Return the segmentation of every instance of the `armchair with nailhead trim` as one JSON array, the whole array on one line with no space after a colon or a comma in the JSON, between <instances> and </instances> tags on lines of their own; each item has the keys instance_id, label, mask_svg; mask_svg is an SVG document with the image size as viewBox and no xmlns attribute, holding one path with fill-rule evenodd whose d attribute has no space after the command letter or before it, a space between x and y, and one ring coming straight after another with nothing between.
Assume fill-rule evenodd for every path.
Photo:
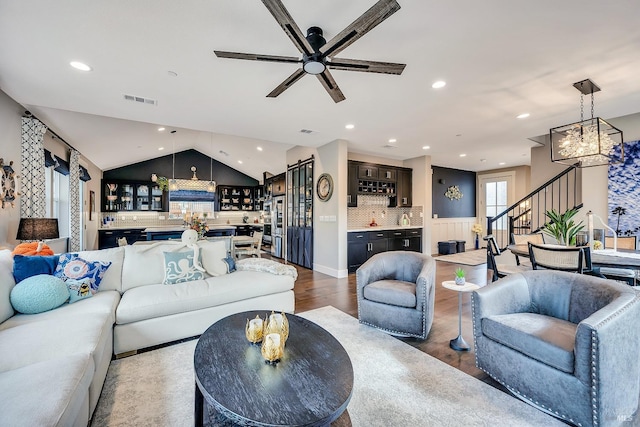
<instances>
[{"instance_id":1,"label":"armchair with nailhead trim","mask_svg":"<svg viewBox=\"0 0 640 427\"><path fill-rule=\"evenodd\" d=\"M390 251L374 255L356 270L358 314L359 322L382 330L392 335L426 339L433 321L435 289L435 261L431 256L409 251Z\"/></svg>"},{"instance_id":2,"label":"armchair with nailhead trim","mask_svg":"<svg viewBox=\"0 0 640 427\"><path fill-rule=\"evenodd\" d=\"M640 420L637 413L640 390L640 293L633 288L608 280L581 274L546 270L513 274L472 293L472 310L476 365L522 400L571 424L582 426L603 426L628 425L629 419Z\"/></svg>"}]
</instances>

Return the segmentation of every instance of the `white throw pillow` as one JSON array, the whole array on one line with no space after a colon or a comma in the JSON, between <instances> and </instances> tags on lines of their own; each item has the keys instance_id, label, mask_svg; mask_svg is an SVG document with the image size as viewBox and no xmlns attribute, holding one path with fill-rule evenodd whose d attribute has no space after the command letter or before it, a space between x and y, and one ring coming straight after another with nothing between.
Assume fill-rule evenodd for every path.
<instances>
[{"instance_id":1,"label":"white throw pillow","mask_svg":"<svg viewBox=\"0 0 640 427\"><path fill-rule=\"evenodd\" d=\"M224 259L227 255L227 246L225 241L221 240L219 241L205 241L197 244L200 246L200 255L203 267L210 276L217 276L227 274L227 265L224 261Z\"/></svg>"}]
</instances>

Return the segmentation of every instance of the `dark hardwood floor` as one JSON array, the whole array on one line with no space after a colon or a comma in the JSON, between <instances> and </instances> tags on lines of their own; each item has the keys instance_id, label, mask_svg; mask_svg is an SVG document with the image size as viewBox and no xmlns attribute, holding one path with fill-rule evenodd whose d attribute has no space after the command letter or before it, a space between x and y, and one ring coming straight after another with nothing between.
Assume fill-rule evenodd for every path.
<instances>
[{"instance_id":1,"label":"dark hardwood floor","mask_svg":"<svg viewBox=\"0 0 640 427\"><path fill-rule=\"evenodd\" d=\"M495 387L502 389L499 385L484 373L475 367L469 293L463 293L463 311L462 324L463 336L472 349L468 352L457 352L449 347L449 341L458 335L458 293L441 287L443 281L453 279L455 269L458 265L437 261L436 269L435 310L432 328L426 340L410 339L400 339L408 344L450 365ZM302 312L329 305L357 318L356 283L355 274L351 274L346 278L339 279L295 265L298 272L298 277L294 290L295 294L296 312ZM488 283L486 264L475 267L464 266L469 282L484 285ZM277 261L283 262L283 260L272 258Z\"/></svg>"}]
</instances>

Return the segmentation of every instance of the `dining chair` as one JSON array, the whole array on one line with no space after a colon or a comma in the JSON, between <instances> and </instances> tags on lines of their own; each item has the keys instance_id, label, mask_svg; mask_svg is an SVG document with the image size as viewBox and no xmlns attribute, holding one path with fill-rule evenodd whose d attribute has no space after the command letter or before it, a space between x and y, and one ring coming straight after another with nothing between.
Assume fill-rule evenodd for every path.
<instances>
[{"instance_id":1,"label":"dining chair","mask_svg":"<svg viewBox=\"0 0 640 427\"><path fill-rule=\"evenodd\" d=\"M549 245L540 245L528 242L528 246L530 258L533 270L544 269L574 272L582 274L585 270L585 251L583 247L571 246Z\"/></svg>"},{"instance_id":2,"label":"dining chair","mask_svg":"<svg viewBox=\"0 0 640 427\"><path fill-rule=\"evenodd\" d=\"M511 243L518 245L525 245L530 242L536 244L544 244L545 242L543 233L518 234L511 233ZM516 261L516 265L521 265L521 261L518 255L514 254ZM531 263L525 262L529 265Z\"/></svg>"},{"instance_id":3,"label":"dining chair","mask_svg":"<svg viewBox=\"0 0 640 427\"><path fill-rule=\"evenodd\" d=\"M236 247L235 252L236 257L239 257L240 255L255 256L259 258L261 257L261 247L263 235L263 232L253 232L253 240L249 246L243 247Z\"/></svg>"},{"instance_id":4,"label":"dining chair","mask_svg":"<svg viewBox=\"0 0 640 427\"><path fill-rule=\"evenodd\" d=\"M637 240L635 236L618 236L617 239L617 249L624 249L637 250ZM614 240L613 236L605 236L604 247L607 249L614 248Z\"/></svg>"},{"instance_id":5,"label":"dining chair","mask_svg":"<svg viewBox=\"0 0 640 427\"><path fill-rule=\"evenodd\" d=\"M488 235L482 238L487 242L487 269L492 271L492 282L508 275L530 270L533 268L530 265L520 264L515 265L497 262L496 258L501 256L503 253L498 246L493 235Z\"/></svg>"}]
</instances>

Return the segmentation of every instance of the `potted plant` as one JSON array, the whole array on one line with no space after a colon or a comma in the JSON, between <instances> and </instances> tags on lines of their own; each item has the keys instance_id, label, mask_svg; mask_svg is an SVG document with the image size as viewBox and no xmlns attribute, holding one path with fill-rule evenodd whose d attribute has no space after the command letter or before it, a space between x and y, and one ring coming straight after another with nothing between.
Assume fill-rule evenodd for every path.
<instances>
[{"instance_id":1,"label":"potted plant","mask_svg":"<svg viewBox=\"0 0 640 427\"><path fill-rule=\"evenodd\" d=\"M166 177L162 176L158 176L156 181L155 181L161 191L167 191L169 186L168 184L168 180Z\"/></svg>"},{"instance_id":2,"label":"potted plant","mask_svg":"<svg viewBox=\"0 0 640 427\"><path fill-rule=\"evenodd\" d=\"M455 281L456 285L460 285L461 286L465 284L465 271L461 268L457 268L455 271Z\"/></svg>"},{"instance_id":3,"label":"potted plant","mask_svg":"<svg viewBox=\"0 0 640 427\"><path fill-rule=\"evenodd\" d=\"M541 231L557 240L559 244L567 246L575 245L576 238L576 234L584 229L582 221L576 224L572 218L580 211L574 207L561 214L554 209L545 212L545 214L550 220L543 227Z\"/></svg>"}]
</instances>

